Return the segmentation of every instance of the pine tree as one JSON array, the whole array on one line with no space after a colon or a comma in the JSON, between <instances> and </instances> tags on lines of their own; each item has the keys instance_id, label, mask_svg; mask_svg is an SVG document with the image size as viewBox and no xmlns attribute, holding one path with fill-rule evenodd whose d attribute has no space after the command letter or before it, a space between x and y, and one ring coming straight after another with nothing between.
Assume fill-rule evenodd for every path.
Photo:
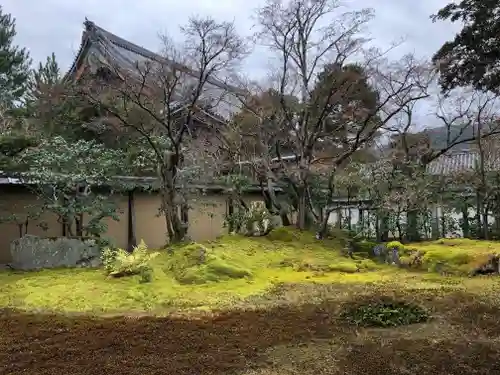
<instances>
[{"instance_id":1,"label":"pine tree","mask_svg":"<svg viewBox=\"0 0 500 375\"><path fill-rule=\"evenodd\" d=\"M432 19L437 20L442 20L460 23L463 25L461 31L453 39L443 44L433 57L433 62L440 70L440 83L443 90L447 91L452 89L471 85L478 90L500 92L500 33L500 0L463 0L459 2L454 1L442 8Z\"/></svg>"},{"instance_id":2,"label":"pine tree","mask_svg":"<svg viewBox=\"0 0 500 375\"><path fill-rule=\"evenodd\" d=\"M10 108L22 102L28 89L29 81L31 60L28 51L24 48L14 45L14 39L16 35L15 24L15 19L8 13L4 13L0 5L0 103L5 107Z\"/></svg>"},{"instance_id":3,"label":"pine tree","mask_svg":"<svg viewBox=\"0 0 500 375\"><path fill-rule=\"evenodd\" d=\"M47 57L45 63L43 64L40 62L37 69L33 71L33 82L35 86L34 89L37 90L43 89L44 86L52 86L60 83L61 79L61 72L54 53Z\"/></svg>"},{"instance_id":4,"label":"pine tree","mask_svg":"<svg viewBox=\"0 0 500 375\"><path fill-rule=\"evenodd\" d=\"M39 62L37 69L31 70L29 81L29 91L27 97L27 107L32 111L40 104L39 102L51 96L61 82L62 81L61 72L54 53L47 57L45 63Z\"/></svg>"}]
</instances>

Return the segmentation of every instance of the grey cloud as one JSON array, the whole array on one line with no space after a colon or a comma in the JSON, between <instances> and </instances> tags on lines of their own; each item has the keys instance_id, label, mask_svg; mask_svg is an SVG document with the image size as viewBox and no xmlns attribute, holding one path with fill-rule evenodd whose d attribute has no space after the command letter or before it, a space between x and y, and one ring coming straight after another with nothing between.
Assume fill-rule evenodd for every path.
<instances>
[{"instance_id":1,"label":"grey cloud","mask_svg":"<svg viewBox=\"0 0 500 375\"><path fill-rule=\"evenodd\" d=\"M83 2L71 0L53 0L35 1L3 0L3 9L16 17L18 34L17 43L28 48L34 60L38 62L54 51L64 70L69 67L79 46L83 22L86 16L99 25L123 37L152 50L158 50L159 44L158 33L169 33L175 37L179 25L185 23L191 14L210 15L218 19L235 20L239 33L250 34L253 23L251 16L254 9L263 1L233 0L186 0L182 1L166 0L149 0L141 2L130 0L87 0ZM407 41L395 53L415 52L419 55L428 57L446 40L452 37L457 28L444 23L433 24L428 17L448 2L444 0L421 0L417 2L410 0L350 0L345 3L350 8L370 7L375 8L376 17L370 25L370 32L376 45L383 47L389 46L391 42L405 36ZM265 64L266 57L254 55L248 62L249 69L256 72Z\"/></svg>"}]
</instances>

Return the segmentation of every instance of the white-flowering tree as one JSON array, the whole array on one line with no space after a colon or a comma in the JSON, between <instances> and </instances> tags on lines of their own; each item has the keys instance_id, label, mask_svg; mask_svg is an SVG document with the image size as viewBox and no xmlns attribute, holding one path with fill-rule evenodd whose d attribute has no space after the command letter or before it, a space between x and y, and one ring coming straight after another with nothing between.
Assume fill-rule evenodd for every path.
<instances>
[{"instance_id":1,"label":"white-flowering tree","mask_svg":"<svg viewBox=\"0 0 500 375\"><path fill-rule=\"evenodd\" d=\"M50 212L56 215L60 223L65 225L68 236L100 236L106 229L103 219L109 217L117 220L117 207L111 196L116 191L121 191L128 187L115 177L124 174L128 169L126 156L122 151L109 149L94 141L80 141L73 143L67 141L61 137L55 137L50 139L42 140L37 146L28 148L19 154L16 158L16 163L20 172L15 175L24 180L42 202L41 210Z\"/></svg>"}]
</instances>

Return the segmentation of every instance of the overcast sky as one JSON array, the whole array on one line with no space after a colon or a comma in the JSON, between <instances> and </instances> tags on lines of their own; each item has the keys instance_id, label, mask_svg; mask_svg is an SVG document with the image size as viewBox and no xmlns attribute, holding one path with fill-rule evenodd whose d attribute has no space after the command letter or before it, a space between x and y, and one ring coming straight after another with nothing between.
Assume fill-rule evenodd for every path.
<instances>
[{"instance_id":1,"label":"overcast sky","mask_svg":"<svg viewBox=\"0 0 500 375\"><path fill-rule=\"evenodd\" d=\"M2 0L3 10L10 13L17 19L17 43L28 48L35 62L43 59L54 51L63 71L67 70L71 64L79 45L85 17L102 27L124 38L154 51L158 51L159 45L158 34L167 32L175 36L179 26L186 22L189 16L194 14L209 15L220 20L235 20L240 33L249 35L254 22L250 17L262 0L133 0ZM428 17L449 1L443 0L348 0L344 2L353 10L365 7L375 8L376 18L370 25L370 31L375 43L381 47L388 46L393 41L405 36L407 42L398 48L397 53L414 52L423 57L432 55L443 42L453 37L456 27L442 22L433 24ZM265 62L262 56L253 56L247 63L250 70L257 72Z\"/></svg>"}]
</instances>

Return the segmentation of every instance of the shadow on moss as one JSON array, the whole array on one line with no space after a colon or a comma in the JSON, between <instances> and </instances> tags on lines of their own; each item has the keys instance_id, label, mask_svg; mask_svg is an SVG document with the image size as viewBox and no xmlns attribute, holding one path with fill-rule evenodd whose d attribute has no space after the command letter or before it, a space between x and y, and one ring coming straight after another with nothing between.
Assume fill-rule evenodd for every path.
<instances>
[{"instance_id":1,"label":"shadow on moss","mask_svg":"<svg viewBox=\"0 0 500 375\"><path fill-rule=\"evenodd\" d=\"M470 326L470 316L462 316L462 311L456 311L455 306L462 305L478 320L497 319L500 310L498 306L476 306L477 300L466 295L423 298L431 305L447 320L453 317L457 328L429 325L427 330L413 331L411 326L390 330L361 330L348 326L339 317L339 305L337 301L281 306L263 309L237 310L190 316L159 318L141 316L94 318L83 316L70 316L23 314L12 311L0 312L0 365L6 373L35 373L41 375L130 373L167 374L278 374L293 373L308 374L401 375L411 373L434 374L445 373L451 375L499 373L500 368L497 359L500 354L499 341L484 339L492 334L492 324Z\"/></svg>"}]
</instances>

